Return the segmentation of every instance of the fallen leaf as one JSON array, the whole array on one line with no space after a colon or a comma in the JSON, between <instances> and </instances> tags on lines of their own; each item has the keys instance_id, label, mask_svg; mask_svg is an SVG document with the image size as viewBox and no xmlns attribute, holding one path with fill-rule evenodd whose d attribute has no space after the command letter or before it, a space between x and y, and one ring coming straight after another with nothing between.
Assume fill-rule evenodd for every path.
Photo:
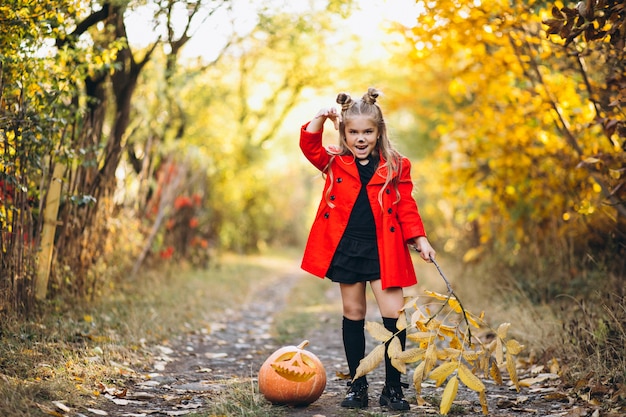
<instances>
[{"instance_id":1,"label":"fallen leaf","mask_svg":"<svg viewBox=\"0 0 626 417\"><path fill-rule=\"evenodd\" d=\"M106 411L97 409L87 408L87 412L88 411L94 414L102 416L107 416L108 414Z\"/></svg>"},{"instance_id":2,"label":"fallen leaf","mask_svg":"<svg viewBox=\"0 0 626 417\"><path fill-rule=\"evenodd\" d=\"M64 417L64 414L61 413L49 407L42 404L37 404L38 408L44 413L48 415L51 415L57 417Z\"/></svg>"},{"instance_id":3,"label":"fallen leaf","mask_svg":"<svg viewBox=\"0 0 626 417\"><path fill-rule=\"evenodd\" d=\"M523 379L519 381L520 386L529 387L532 385L539 384L549 380L557 380L560 378L558 374L546 373L542 374L540 374L535 377L527 378Z\"/></svg>"},{"instance_id":4,"label":"fallen leaf","mask_svg":"<svg viewBox=\"0 0 626 417\"><path fill-rule=\"evenodd\" d=\"M61 402L59 401L52 401L52 405L53 404L59 409L62 411L66 412L70 412L71 410L70 408Z\"/></svg>"},{"instance_id":5,"label":"fallen leaf","mask_svg":"<svg viewBox=\"0 0 626 417\"><path fill-rule=\"evenodd\" d=\"M207 352L206 354L205 352L205 357L207 357L209 359L216 359L228 357L228 354L224 352L220 352L216 353Z\"/></svg>"}]
</instances>

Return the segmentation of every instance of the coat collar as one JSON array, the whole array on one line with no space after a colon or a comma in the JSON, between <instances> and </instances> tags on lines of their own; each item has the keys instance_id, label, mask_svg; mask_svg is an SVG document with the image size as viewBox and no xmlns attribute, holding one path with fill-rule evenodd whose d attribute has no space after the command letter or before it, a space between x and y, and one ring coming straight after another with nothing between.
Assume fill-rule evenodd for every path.
<instances>
[{"instance_id":1,"label":"coat collar","mask_svg":"<svg viewBox=\"0 0 626 417\"><path fill-rule=\"evenodd\" d=\"M360 178L359 176L356 158L350 154L348 155L337 155L338 163L347 173L356 178ZM377 169L369 183L370 184L384 184L386 180L388 167L384 166L386 161L379 153L379 164ZM393 176L397 176L396 172Z\"/></svg>"}]
</instances>

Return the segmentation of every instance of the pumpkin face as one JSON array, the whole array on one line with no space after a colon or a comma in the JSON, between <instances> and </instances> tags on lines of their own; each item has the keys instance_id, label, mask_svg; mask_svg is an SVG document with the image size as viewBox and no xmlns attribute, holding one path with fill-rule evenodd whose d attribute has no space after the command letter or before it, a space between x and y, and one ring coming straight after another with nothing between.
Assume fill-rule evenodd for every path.
<instances>
[{"instance_id":1,"label":"pumpkin face","mask_svg":"<svg viewBox=\"0 0 626 417\"><path fill-rule=\"evenodd\" d=\"M326 372L320 360L313 354L303 349L309 342L305 341L298 346L287 346L279 349L267 358L261 367L258 380L260 392L264 395L267 400L275 404L294 405L307 405L317 400L323 392L326 385Z\"/></svg>"}]
</instances>

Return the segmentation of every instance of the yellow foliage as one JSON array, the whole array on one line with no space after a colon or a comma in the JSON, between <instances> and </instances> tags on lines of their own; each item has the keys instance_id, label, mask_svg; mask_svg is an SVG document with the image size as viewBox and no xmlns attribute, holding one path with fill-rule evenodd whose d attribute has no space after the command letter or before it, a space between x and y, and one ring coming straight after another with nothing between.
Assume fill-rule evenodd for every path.
<instances>
[{"instance_id":1,"label":"yellow foliage","mask_svg":"<svg viewBox=\"0 0 626 417\"><path fill-rule=\"evenodd\" d=\"M469 388L474 391L478 392L482 392L485 390L485 386L479 378L475 376L469 368L463 364L460 364L458 370L458 374L461 381Z\"/></svg>"},{"instance_id":2,"label":"yellow foliage","mask_svg":"<svg viewBox=\"0 0 626 417\"><path fill-rule=\"evenodd\" d=\"M442 395L440 406L440 414L447 415L456 396L458 389L458 378L454 375L449 381L446 386Z\"/></svg>"},{"instance_id":3,"label":"yellow foliage","mask_svg":"<svg viewBox=\"0 0 626 417\"><path fill-rule=\"evenodd\" d=\"M436 387L440 386L454 371L458 369L459 364L456 362L445 362L436 368L429 374L428 378L436 381Z\"/></svg>"},{"instance_id":4,"label":"yellow foliage","mask_svg":"<svg viewBox=\"0 0 626 417\"><path fill-rule=\"evenodd\" d=\"M515 387L518 392L520 391L520 387L516 369L516 363L515 359L512 354L511 354L507 352L506 355L506 367L510 378Z\"/></svg>"},{"instance_id":5,"label":"yellow foliage","mask_svg":"<svg viewBox=\"0 0 626 417\"><path fill-rule=\"evenodd\" d=\"M392 337L392 333L388 330L381 324L376 322L368 322L365 324L365 328L372 337L381 342L386 342Z\"/></svg>"},{"instance_id":6,"label":"yellow foliage","mask_svg":"<svg viewBox=\"0 0 626 417\"><path fill-rule=\"evenodd\" d=\"M417 343L421 343L423 342L430 343L435 340L436 334L432 332L416 332L412 333L408 333L406 338Z\"/></svg>"},{"instance_id":7,"label":"yellow foliage","mask_svg":"<svg viewBox=\"0 0 626 417\"><path fill-rule=\"evenodd\" d=\"M415 50L409 63L393 62L398 65L407 65L417 75L404 80L408 87L422 94L413 111L427 119L430 139L440 144L426 172L437 172L441 180L433 183L426 181L426 193L432 193L449 206L447 221L453 234L462 240L461 230L472 224L481 245L466 252L463 259L468 262L480 259L480 249L495 241L506 245L526 239L535 231L541 234L549 231L535 226L552 222L561 234L579 226L576 218L597 216L601 209L615 217L616 208L624 206L623 170L624 166L621 138L614 128L624 122L615 88L619 80L607 80L607 60L621 56L621 52L610 54L609 32L599 33L614 26L624 27L621 6L616 6L609 20L609 9L598 10L586 19L591 26L580 33L598 32L600 48L593 48L589 39L565 45L558 35L566 21L562 19L553 37L545 38L545 20L550 19L551 2L544 6L521 1L509 2L475 2L471 0L443 0L436 2L421 2L425 10L410 31L403 32ZM563 222L561 213L571 213L570 222ZM619 186L619 197L607 191ZM607 210L607 199L616 207ZM402 96L402 105L407 106L407 100ZM621 62L615 62L619 74ZM557 10L564 6L557 1ZM583 59L579 51L586 51Z\"/></svg>"},{"instance_id":8,"label":"yellow foliage","mask_svg":"<svg viewBox=\"0 0 626 417\"><path fill-rule=\"evenodd\" d=\"M489 413L488 409L488 405L485 391L481 391L479 394L479 400L481 405L482 411L484 415L488 415Z\"/></svg>"},{"instance_id":9,"label":"yellow foliage","mask_svg":"<svg viewBox=\"0 0 626 417\"><path fill-rule=\"evenodd\" d=\"M421 394L421 385L423 380L425 367L425 363L423 360L416 368L414 371L413 377L413 381L414 387L418 395Z\"/></svg>"},{"instance_id":10,"label":"yellow foliage","mask_svg":"<svg viewBox=\"0 0 626 417\"><path fill-rule=\"evenodd\" d=\"M366 357L362 359L355 373L354 380L369 373L377 367L380 362L384 360L385 354L385 344L380 344L375 347Z\"/></svg>"},{"instance_id":11,"label":"yellow foliage","mask_svg":"<svg viewBox=\"0 0 626 417\"><path fill-rule=\"evenodd\" d=\"M490 375L496 384L501 385L502 385L503 382L501 374L498 366L495 362L491 362L490 373Z\"/></svg>"},{"instance_id":12,"label":"yellow foliage","mask_svg":"<svg viewBox=\"0 0 626 417\"><path fill-rule=\"evenodd\" d=\"M400 341L398 337L394 336L388 346L387 354L391 361L392 366L405 375L406 371L406 362L398 358L402 351L402 347Z\"/></svg>"},{"instance_id":13,"label":"yellow foliage","mask_svg":"<svg viewBox=\"0 0 626 417\"><path fill-rule=\"evenodd\" d=\"M502 323L498 328L496 332L498 337L501 339L507 338L506 337L507 333L510 326L510 323Z\"/></svg>"},{"instance_id":14,"label":"yellow foliage","mask_svg":"<svg viewBox=\"0 0 626 417\"><path fill-rule=\"evenodd\" d=\"M403 361L406 363L411 363L424 360L425 354L425 349L419 348L411 348L398 353L395 355L395 359Z\"/></svg>"},{"instance_id":15,"label":"yellow foliage","mask_svg":"<svg viewBox=\"0 0 626 417\"><path fill-rule=\"evenodd\" d=\"M505 345L508 352L513 355L518 355L524 348L525 347L515 340L511 339L507 341Z\"/></svg>"}]
</instances>

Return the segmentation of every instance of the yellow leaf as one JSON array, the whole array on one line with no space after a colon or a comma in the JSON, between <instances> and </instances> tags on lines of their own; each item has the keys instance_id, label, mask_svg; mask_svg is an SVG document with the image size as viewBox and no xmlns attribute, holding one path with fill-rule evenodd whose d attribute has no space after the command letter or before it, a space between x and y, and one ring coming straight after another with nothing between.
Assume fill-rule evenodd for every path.
<instances>
[{"instance_id":1,"label":"yellow leaf","mask_svg":"<svg viewBox=\"0 0 626 417\"><path fill-rule=\"evenodd\" d=\"M491 356L488 352L480 356L479 361L479 367L485 375L489 372L490 360Z\"/></svg>"},{"instance_id":2,"label":"yellow leaf","mask_svg":"<svg viewBox=\"0 0 626 417\"><path fill-rule=\"evenodd\" d=\"M549 365L550 367L550 372L556 374L558 374L560 371L560 366L557 359L556 358L552 358Z\"/></svg>"},{"instance_id":3,"label":"yellow leaf","mask_svg":"<svg viewBox=\"0 0 626 417\"><path fill-rule=\"evenodd\" d=\"M497 385L502 385L503 382L501 374L498 366L495 362L491 362L491 365L489 373L492 378Z\"/></svg>"},{"instance_id":4,"label":"yellow leaf","mask_svg":"<svg viewBox=\"0 0 626 417\"><path fill-rule=\"evenodd\" d=\"M480 328L480 326L476 320L472 317L470 313L466 312L465 311L465 316L467 320L470 324L476 328ZM483 318L479 319L482 320L482 319Z\"/></svg>"},{"instance_id":5,"label":"yellow leaf","mask_svg":"<svg viewBox=\"0 0 626 417\"><path fill-rule=\"evenodd\" d=\"M425 355L425 349L419 348L412 348L401 352L397 354L395 358L404 362L405 363L411 363L419 361L424 359Z\"/></svg>"},{"instance_id":6,"label":"yellow leaf","mask_svg":"<svg viewBox=\"0 0 626 417\"><path fill-rule=\"evenodd\" d=\"M412 341L417 343L421 343L424 342L429 343L433 342L436 336L436 334L432 332L413 332L415 333L411 333L407 334L407 338Z\"/></svg>"},{"instance_id":7,"label":"yellow leaf","mask_svg":"<svg viewBox=\"0 0 626 417\"><path fill-rule=\"evenodd\" d=\"M377 340L381 342L386 342L392 337L392 333L388 330L381 324L377 322L372 322L370 321L365 324L365 328L372 337Z\"/></svg>"},{"instance_id":8,"label":"yellow leaf","mask_svg":"<svg viewBox=\"0 0 626 417\"><path fill-rule=\"evenodd\" d=\"M376 368L380 362L384 359L385 353L385 344L379 344L364 358L360 362L355 374L354 379L356 379L367 374Z\"/></svg>"},{"instance_id":9,"label":"yellow leaf","mask_svg":"<svg viewBox=\"0 0 626 417\"><path fill-rule=\"evenodd\" d=\"M506 355L506 366L511 380L515 386L517 391L519 392L520 391L520 387L518 378L516 370L516 366L515 359L511 354L507 352Z\"/></svg>"},{"instance_id":10,"label":"yellow leaf","mask_svg":"<svg viewBox=\"0 0 626 417\"><path fill-rule=\"evenodd\" d=\"M438 360L446 361L446 360L459 358L458 357L461 355L461 351L457 349L451 348L443 348L445 349L437 351L437 356Z\"/></svg>"},{"instance_id":11,"label":"yellow leaf","mask_svg":"<svg viewBox=\"0 0 626 417\"><path fill-rule=\"evenodd\" d=\"M487 415L489 414L486 393L487 392L483 391L479 393L479 398L482 409L483 415Z\"/></svg>"},{"instance_id":12,"label":"yellow leaf","mask_svg":"<svg viewBox=\"0 0 626 417\"><path fill-rule=\"evenodd\" d=\"M452 337L456 335L456 327L445 325L441 324L438 329L439 333L449 337Z\"/></svg>"},{"instance_id":13,"label":"yellow leaf","mask_svg":"<svg viewBox=\"0 0 626 417\"><path fill-rule=\"evenodd\" d=\"M495 353L496 361L500 366L504 361L504 355L502 341L499 337L496 340L496 346Z\"/></svg>"},{"instance_id":14,"label":"yellow leaf","mask_svg":"<svg viewBox=\"0 0 626 417\"><path fill-rule=\"evenodd\" d=\"M436 347L434 343L431 343L426 350L424 362L425 362L424 375L428 375L433 368L437 360L437 356Z\"/></svg>"},{"instance_id":15,"label":"yellow leaf","mask_svg":"<svg viewBox=\"0 0 626 417\"><path fill-rule=\"evenodd\" d=\"M454 375L449 381L446 386L442 395L440 406L440 414L447 415L456 396L458 388L458 378Z\"/></svg>"},{"instance_id":16,"label":"yellow leaf","mask_svg":"<svg viewBox=\"0 0 626 417\"><path fill-rule=\"evenodd\" d=\"M427 325L428 330L436 330L442 325L442 321L435 319L431 319L429 323Z\"/></svg>"},{"instance_id":17,"label":"yellow leaf","mask_svg":"<svg viewBox=\"0 0 626 417\"><path fill-rule=\"evenodd\" d=\"M485 390L485 387L482 381L475 375L472 372L467 366L461 363L459 367L459 371L458 374L460 379L466 386L472 390L477 392L481 392Z\"/></svg>"},{"instance_id":18,"label":"yellow leaf","mask_svg":"<svg viewBox=\"0 0 626 417\"><path fill-rule=\"evenodd\" d=\"M403 361L397 359L397 355L402 352L402 348L401 343L398 337L394 336L388 346L387 350L387 354L391 361L392 366L405 375L406 371L406 363Z\"/></svg>"},{"instance_id":19,"label":"yellow leaf","mask_svg":"<svg viewBox=\"0 0 626 417\"><path fill-rule=\"evenodd\" d=\"M511 324L509 323L502 323L498 328L496 334L497 332L497 336L502 339L505 339L509 328Z\"/></svg>"},{"instance_id":20,"label":"yellow leaf","mask_svg":"<svg viewBox=\"0 0 626 417\"><path fill-rule=\"evenodd\" d=\"M401 311L399 316L397 320L396 326L399 331L403 330L407 328L407 324L406 313L405 311Z\"/></svg>"},{"instance_id":21,"label":"yellow leaf","mask_svg":"<svg viewBox=\"0 0 626 417\"><path fill-rule=\"evenodd\" d=\"M335 375L336 377L341 380L345 380L350 379L350 374L348 373L337 371L336 370Z\"/></svg>"},{"instance_id":22,"label":"yellow leaf","mask_svg":"<svg viewBox=\"0 0 626 417\"><path fill-rule=\"evenodd\" d=\"M459 350L463 348L463 345L459 338L456 335L452 337L449 343L450 348L459 349Z\"/></svg>"},{"instance_id":23,"label":"yellow leaf","mask_svg":"<svg viewBox=\"0 0 626 417\"><path fill-rule=\"evenodd\" d=\"M421 392L421 386L423 379L424 375L425 363L423 360L416 368L414 371L413 378L413 383L417 394L419 395Z\"/></svg>"},{"instance_id":24,"label":"yellow leaf","mask_svg":"<svg viewBox=\"0 0 626 417\"><path fill-rule=\"evenodd\" d=\"M423 318L427 320L427 318L425 314L423 313L419 307L415 306L415 310L412 315L411 318L411 322L414 323L418 322L419 321Z\"/></svg>"},{"instance_id":25,"label":"yellow leaf","mask_svg":"<svg viewBox=\"0 0 626 417\"><path fill-rule=\"evenodd\" d=\"M428 290L424 290L425 294L436 299L441 300L447 300L449 296L448 295L444 295L433 291Z\"/></svg>"},{"instance_id":26,"label":"yellow leaf","mask_svg":"<svg viewBox=\"0 0 626 417\"><path fill-rule=\"evenodd\" d=\"M436 368L429 374L428 378L436 381L436 386L439 387L447 378L449 376L458 368L458 362L445 362Z\"/></svg>"},{"instance_id":27,"label":"yellow leaf","mask_svg":"<svg viewBox=\"0 0 626 417\"><path fill-rule=\"evenodd\" d=\"M478 359L483 352L484 351L463 351L462 355L465 360L469 362L472 362L478 360Z\"/></svg>"},{"instance_id":28,"label":"yellow leaf","mask_svg":"<svg viewBox=\"0 0 626 417\"><path fill-rule=\"evenodd\" d=\"M451 297L448 301L449 306L457 313L461 314L463 310L461 307L460 303L458 301L455 297Z\"/></svg>"},{"instance_id":29,"label":"yellow leaf","mask_svg":"<svg viewBox=\"0 0 626 417\"><path fill-rule=\"evenodd\" d=\"M508 352L509 352L513 355L517 355L518 354L524 349L524 345L522 345L518 342L512 339L507 341L505 345Z\"/></svg>"},{"instance_id":30,"label":"yellow leaf","mask_svg":"<svg viewBox=\"0 0 626 417\"><path fill-rule=\"evenodd\" d=\"M419 321L413 321L415 324L416 328L423 332L427 332L429 330L425 324L423 322Z\"/></svg>"}]
</instances>

